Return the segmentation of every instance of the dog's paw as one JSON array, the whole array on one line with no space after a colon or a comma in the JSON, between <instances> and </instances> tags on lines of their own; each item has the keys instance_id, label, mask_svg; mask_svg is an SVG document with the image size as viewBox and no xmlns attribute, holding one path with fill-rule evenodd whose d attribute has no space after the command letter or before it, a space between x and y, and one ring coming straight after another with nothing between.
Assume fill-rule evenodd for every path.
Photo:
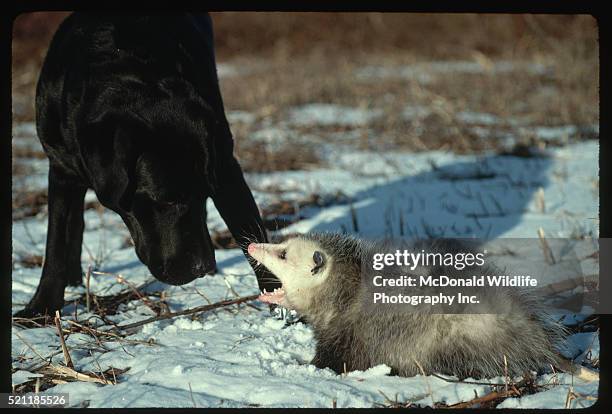
<instances>
[{"instance_id":1,"label":"dog's paw","mask_svg":"<svg viewBox=\"0 0 612 414\"><path fill-rule=\"evenodd\" d=\"M56 310L61 311L64 305L63 298L54 299L50 297L41 300L42 295L37 292L35 296L25 307L25 308L17 312L13 316L13 320L18 319L22 321L29 319L44 324L46 318L54 318Z\"/></svg>"},{"instance_id":2,"label":"dog's paw","mask_svg":"<svg viewBox=\"0 0 612 414\"><path fill-rule=\"evenodd\" d=\"M51 323L52 317L47 313L42 312L33 308L26 306L25 308L15 313L12 318L14 323L20 326L27 328L33 328L43 326Z\"/></svg>"},{"instance_id":3,"label":"dog's paw","mask_svg":"<svg viewBox=\"0 0 612 414\"><path fill-rule=\"evenodd\" d=\"M30 307L25 307L25 308L17 312L13 315L13 318L28 319L39 316L40 314L33 309L29 308Z\"/></svg>"}]
</instances>

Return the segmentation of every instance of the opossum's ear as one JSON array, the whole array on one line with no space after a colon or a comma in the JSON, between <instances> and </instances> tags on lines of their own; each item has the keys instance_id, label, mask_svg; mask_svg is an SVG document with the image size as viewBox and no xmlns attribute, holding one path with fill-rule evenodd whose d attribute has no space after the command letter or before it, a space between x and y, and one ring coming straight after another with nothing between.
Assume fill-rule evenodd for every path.
<instances>
[{"instance_id":1,"label":"opossum's ear","mask_svg":"<svg viewBox=\"0 0 612 414\"><path fill-rule=\"evenodd\" d=\"M311 270L311 272L313 275L319 272L321 269L325 264L325 259L323 254L319 251L315 251L313 254L313 261L315 265Z\"/></svg>"}]
</instances>

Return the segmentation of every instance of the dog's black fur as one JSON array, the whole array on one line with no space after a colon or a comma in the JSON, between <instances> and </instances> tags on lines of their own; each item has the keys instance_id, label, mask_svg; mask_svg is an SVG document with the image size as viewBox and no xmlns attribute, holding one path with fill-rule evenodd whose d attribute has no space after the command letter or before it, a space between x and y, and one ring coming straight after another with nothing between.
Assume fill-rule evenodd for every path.
<instances>
[{"instance_id":1,"label":"dog's black fur","mask_svg":"<svg viewBox=\"0 0 612 414\"><path fill-rule=\"evenodd\" d=\"M81 254L84 196L87 188L93 188L100 202L120 215L130 231L139 258L159 280L178 286L216 270L213 244L206 226L205 200L211 197L231 232L246 254L247 241L267 242L261 218L233 151L233 139L225 115L216 72L211 21L209 16L182 15L146 16L74 13L61 24L51 43L38 81L36 97L37 132L49 160L48 211L49 217L45 260L38 289L29 304L17 315L26 317L62 309L65 285L82 284ZM270 290L279 286L269 272L262 268L256 270L260 289Z\"/></svg>"}]
</instances>

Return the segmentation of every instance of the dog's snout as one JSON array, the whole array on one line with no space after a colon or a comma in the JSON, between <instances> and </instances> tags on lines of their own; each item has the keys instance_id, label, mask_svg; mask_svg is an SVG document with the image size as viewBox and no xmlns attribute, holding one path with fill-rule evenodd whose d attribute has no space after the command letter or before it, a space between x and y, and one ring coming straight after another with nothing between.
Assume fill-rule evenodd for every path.
<instances>
[{"instance_id":1,"label":"dog's snout","mask_svg":"<svg viewBox=\"0 0 612 414\"><path fill-rule=\"evenodd\" d=\"M198 257L192 254L183 256L175 256L164 260L162 265L158 269L150 265L150 269L156 278L167 283L175 285L180 285L191 282L192 280L216 273L217 270L215 258ZM159 271L154 273L154 269Z\"/></svg>"}]
</instances>

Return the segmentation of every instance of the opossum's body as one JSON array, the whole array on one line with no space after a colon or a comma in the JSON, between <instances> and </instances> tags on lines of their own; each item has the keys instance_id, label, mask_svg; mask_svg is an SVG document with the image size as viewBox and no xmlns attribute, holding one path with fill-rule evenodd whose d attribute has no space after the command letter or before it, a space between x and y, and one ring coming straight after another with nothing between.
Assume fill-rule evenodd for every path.
<instances>
[{"instance_id":1,"label":"opossum's body","mask_svg":"<svg viewBox=\"0 0 612 414\"><path fill-rule=\"evenodd\" d=\"M253 244L249 246L249 253L274 273L282 281L283 289L262 295L262 300L295 309L311 323L317 340L316 354L312 363L321 368L329 367L337 372L361 370L383 363L391 367L399 375L412 376L425 371L452 374L462 377L491 377L506 374L517 375L560 363L554 344L563 336L563 328L551 321L530 295L509 289L487 290L492 312L483 314L438 314L423 312L399 312L390 308L379 307L374 312L364 299L368 289L362 281L362 261L380 246L342 235L332 234L310 234L290 239L281 244ZM437 242L422 242L418 249L427 247L428 251L441 251L456 250L458 245L446 246Z\"/></svg>"}]
</instances>

